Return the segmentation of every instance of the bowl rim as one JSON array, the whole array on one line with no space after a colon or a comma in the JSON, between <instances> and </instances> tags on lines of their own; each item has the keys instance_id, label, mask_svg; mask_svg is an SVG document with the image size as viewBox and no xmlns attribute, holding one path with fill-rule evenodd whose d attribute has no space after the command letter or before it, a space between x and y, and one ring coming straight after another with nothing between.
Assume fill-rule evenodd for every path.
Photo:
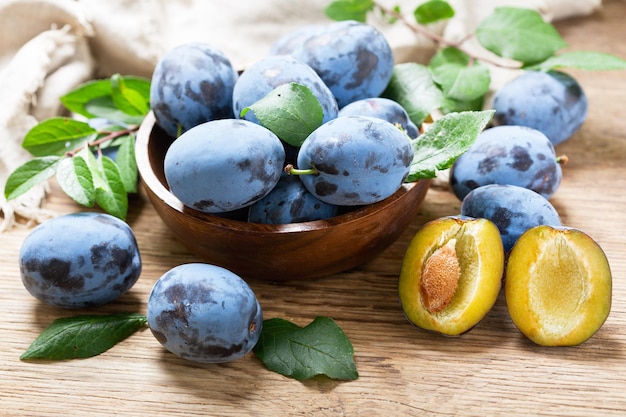
<instances>
[{"instance_id":1,"label":"bowl rim","mask_svg":"<svg viewBox=\"0 0 626 417\"><path fill-rule=\"evenodd\" d=\"M153 171L149 155L149 149L153 131L157 126L156 117L151 110L143 120L136 134L135 153L138 171L143 182L144 188L170 208L180 215L201 223L210 222L212 226L232 230L238 230L250 233L296 233L311 230L318 230L339 225L343 225L362 220L379 212L403 197L413 188L419 185L428 186L424 180L402 184L401 188L392 195L381 201L371 204L358 207L352 210L327 219L304 222L281 224L261 224L226 218L203 212L187 207L169 191Z\"/></svg>"}]
</instances>

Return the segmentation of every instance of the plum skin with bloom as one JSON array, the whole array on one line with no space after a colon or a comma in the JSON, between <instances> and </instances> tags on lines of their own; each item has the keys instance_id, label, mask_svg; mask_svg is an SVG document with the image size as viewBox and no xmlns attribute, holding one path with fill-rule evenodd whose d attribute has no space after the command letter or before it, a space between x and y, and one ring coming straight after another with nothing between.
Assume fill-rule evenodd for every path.
<instances>
[{"instance_id":1,"label":"plum skin with bloom","mask_svg":"<svg viewBox=\"0 0 626 417\"><path fill-rule=\"evenodd\" d=\"M82 308L99 306L113 301L129 290L139 278L142 267L142 261L135 236L127 223L109 214L90 212L78 212L55 217L39 225L27 236L22 244L19 256L19 263L23 285L33 296L47 304L68 308Z\"/></svg>"},{"instance_id":2,"label":"plum skin with bloom","mask_svg":"<svg viewBox=\"0 0 626 417\"><path fill-rule=\"evenodd\" d=\"M240 359L252 350L259 338L263 323L262 309L252 289L242 278L229 270L216 265L201 263L189 263L176 266L165 273L155 282L148 299L147 314L148 326L155 337L169 352L188 360L201 363L223 363Z\"/></svg>"}]
</instances>

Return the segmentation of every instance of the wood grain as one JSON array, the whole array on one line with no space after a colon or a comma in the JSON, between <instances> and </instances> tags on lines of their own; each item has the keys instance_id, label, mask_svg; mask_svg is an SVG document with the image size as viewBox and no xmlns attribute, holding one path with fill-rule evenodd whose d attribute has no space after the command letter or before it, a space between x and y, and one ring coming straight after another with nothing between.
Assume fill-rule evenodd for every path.
<instances>
[{"instance_id":1,"label":"wood grain","mask_svg":"<svg viewBox=\"0 0 626 417\"><path fill-rule=\"evenodd\" d=\"M602 329L581 347L547 348L533 345L516 330L509 317L502 296L484 320L470 332L458 338L446 338L416 330L405 319L399 307L396 287L401 260L411 237L425 221L459 212L459 201L446 189L431 188L416 218L395 243L374 260L349 271L307 282L290 281L279 284L250 280L268 318L283 317L303 326L319 314L333 317L351 339L360 376L356 381L338 382L320 378L302 383L268 371L253 354L233 363L217 365L195 365L165 352L147 330L138 333L96 358L62 362L21 362L18 358L42 329L55 318L85 313L44 306L31 297L21 285L17 261L20 245L30 229L24 225L0 236L0 305L3 313L0 328L0 416L141 416L156 415L179 416L280 416L521 415L570 416L626 415L626 230L624 218L626 207L626 119L624 115L626 76L623 72L596 72L572 71L588 94L590 109L587 122L573 138L557 147L557 152L569 156L562 185L553 200L565 223L583 229L605 249L614 275L613 310ZM142 277L128 294L97 312L133 311L145 313L147 297L154 281L170 267L197 259L174 239L143 193L132 200L129 221L137 236L144 262ZM626 57L626 1L606 0L602 11L592 16L564 21L557 25L572 50L597 50ZM57 214L79 210L53 184L48 208Z\"/></svg>"}]
</instances>

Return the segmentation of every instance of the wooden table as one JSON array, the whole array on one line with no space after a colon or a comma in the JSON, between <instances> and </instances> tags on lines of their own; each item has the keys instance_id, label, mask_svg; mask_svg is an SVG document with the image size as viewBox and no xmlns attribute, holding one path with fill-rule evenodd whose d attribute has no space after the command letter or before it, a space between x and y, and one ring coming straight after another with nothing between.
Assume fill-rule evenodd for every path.
<instances>
[{"instance_id":1,"label":"wooden table","mask_svg":"<svg viewBox=\"0 0 626 417\"><path fill-rule=\"evenodd\" d=\"M563 182L553 201L565 224L585 230L603 247L609 259L614 281L612 313L597 335L579 347L541 348L526 340L511 322L502 296L486 318L470 332L458 338L447 338L419 331L406 321L398 303L396 288L401 261L410 238L425 221L459 212L459 202L448 190L431 188L418 216L402 236L379 257L351 271L309 282L270 283L250 281L264 309L265 318L280 317L305 326L317 315L332 316L352 340L360 378L352 382L337 382L322 377L301 383L267 370L253 353L231 364L197 365L165 352L149 331L139 332L99 357L63 362L22 362L17 358L54 318L83 313L43 305L30 296L21 284L17 260L20 244L31 229L20 226L0 236L0 338L0 415L58 416L241 415L260 416L543 415L568 416L626 415L626 178L625 173L626 153L626 72L573 72L587 93L590 107L588 121L572 139L558 146L558 153L569 155ZM119 300L96 311L101 314L127 310L145 313L147 297L154 281L165 271L178 264L197 260L171 236L143 194L133 199L128 221L136 233L144 263L142 276L134 288ZM606 0L604 10L589 17L560 22L557 27L573 49L603 51L626 57L626 1ZM48 208L60 214L79 210L53 183Z\"/></svg>"}]
</instances>

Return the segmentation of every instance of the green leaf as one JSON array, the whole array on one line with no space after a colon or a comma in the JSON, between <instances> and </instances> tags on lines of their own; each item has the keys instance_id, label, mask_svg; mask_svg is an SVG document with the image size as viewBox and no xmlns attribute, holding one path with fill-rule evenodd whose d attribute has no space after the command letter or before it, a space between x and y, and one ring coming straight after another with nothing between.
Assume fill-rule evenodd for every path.
<instances>
[{"instance_id":1,"label":"green leaf","mask_svg":"<svg viewBox=\"0 0 626 417\"><path fill-rule=\"evenodd\" d=\"M150 110L148 98L143 96L140 92L128 87L123 77L118 74L114 74L111 78L111 95L113 102L117 108L121 110L125 113L132 116L145 116L148 112Z\"/></svg>"},{"instance_id":2,"label":"green leaf","mask_svg":"<svg viewBox=\"0 0 626 417\"><path fill-rule=\"evenodd\" d=\"M537 11L525 8L505 7L498 7L479 24L475 34L480 44L490 51L502 57L508 58L519 61L525 64L531 64L544 61L548 58L567 45L553 25L547 23Z\"/></svg>"},{"instance_id":3,"label":"green leaf","mask_svg":"<svg viewBox=\"0 0 626 417\"><path fill-rule=\"evenodd\" d=\"M84 122L69 118L63 117L52 117L39 123L29 130L25 136L21 146L35 156L62 155L77 148L84 143L94 138L96 134L96 130Z\"/></svg>"},{"instance_id":4,"label":"green leaf","mask_svg":"<svg viewBox=\"0 0 626 417\"><path fill-rule=\"evenodd\" d=\"M96 186L96 203L108 213L123 220L126 218L128 207L128 196L118 168L115 162L109 157L103 156L98 159L100 171L99 173L103 181Z\"/></svg>"},{"instance_id":5,"label":"green leaf","mask_svg":"<svg viewBox=\"0 0 626 417\"><path fill-rule=\"evenodd\" d=\"M264 127L272 131L283 141L297 147L308 137L310 133L322 124L323 118L323 108L308 87L295 83L289 83L278 86L263 98L247 108L243 109L241 117L251 110Z\"/></svg>"},{"instance_id":6,"label":"green leaf","mask_svg":"<svg viewBox=\"0 0 626 417\"><path fill-rule=\"evenodd\" d=\"M485 96L481 96L473 100L467 101L456 100L448 97L445 98L443 103L440 109L443 114L446 114L454 112L473 111L481 111L484 107L484 102Z\"/></svg>"},{"instance_id":7,"label":"green leaf","mask_svg":"<svg viewBox=\"0 0 626 417\"><path fill-rule=\"evenodd\" d=\"M361 22L365 22L367 17L367 13L373 10L375 4L373 0L334 0L324 10L326 16L333 20L339 21L348 20L353 20Z\"/></svg>"},{"instance_id":8,"label":"green leaf","mask_svg":"<svg viewBox=\"0 0 626 417\"><path fill-rule=\"evenodd\" d=\"M555 69L568 68L572 68L584 70L606 71L611 70L622 70L626 69L626 60L616 56L609 54L597 52L583 51L577 51L562 53L549 58L545 61L525 68L523 69L549 71Z\"/></svg>"},{"instance_id":9,"label":"green leaf","mask_svg":"<svg viewBox=\"0 0 626 417\"><path fill-rule=\"evenodd\" d=\"M429 114L440 107L443 103L444 97L442 92L432 79L431 73L428 67L412 62L395 65L390 81L382 96L394 100L404 107L413 122L419 127Z\"/></svg>"},{"instance_id":10,"label":"green leaf","mask_svg":"<svg viewBox=\"0 0 626 417\"><path fill-rule=\"evenodd\" d=\"M413 182L420 179L435 178L437 170L448 169L459 156L468 150L493 116L494 110L450 113L437 120L421 135L413 140L414 158L406 182Z\"/></svg>"},{"instance_id":11,"label":"green leaf","mask_svg":"<svg viewBox=\"0 0 626 417\"><path fill-rule=\"evenodd\" d=\"M80 156L63 158L59 164L56 173L56 178L62 190L77 203L87 207L93 207L95 200L95 189L91 172L85 159Z\"/></svg>"},{"instance_id":12,"label":"green leaf","mask_svg":"<svg viewBox=\"0 0 626 417\"><path fill-rule=\"evenodd\" d=\"M118 167L122 181L127 193L137 193L138 171L135 155L135 139L134 135L123 136L123 139L120 143L115 161Z\"/></svg>"},{"instance_id":13,"label":"green leaf","mask_svg":"<svg viewBox=\"0 0 626 417\"><path fill-rule=\"evenodd\" d=\"M88 118L101 117L114 121L131 124L140 124L143 119L143 115L137 115L137 112L129 109L138 108L145 108L139 102L149 103L150 80L140 77L115 75L109 79L88 81L60 98L60 100L65 107L72 112L82 115ZM132 111L129 115L121 109L117 107L113 98L112 83L113 77L115 77L119 86L120 80L123 84L125 93L121 93L125 101L129 101L132 103L128 107L124 106L124 110ZM134 91L129 93L130 90Z\"/></svg>"},{"instance_id":14,"label":"green leaf","mask_svg":"<svg viewBox=\"0 0 626 417\"><path fill-rule=\"evenodd\" d=\"M148 319L143 315L132 313L121 313L110 315L84 315L54 320L50 326L43 331L20 357L21 360L43 359L50 360L61 360L93 357L106 351L145 326Z\"/></svg>"},{"instance_id":15,"label":"green leaf","mask_svg":"<svg viewBox=\"0 0 626 417\"><path fill-rule=\"evenodd\" d=\"M448 2L441 0L430 0L419 5L414 11L414 16L417 22L422 25L436 22L442 20L450 19L454 16L455 12Z\"/></svg>"},{"instance_id":16,"label":"green leaf","mask_svg":"<svg viewBox=\"0 0 626 417\"><path fill-rule=\"evenodd\" d=\"M300 327L286 320L277 318L265 320L259 340L253 350L268 369L298 380L305 380L318 375L325 375L331 379L344 380L353 380L359 377L353 357L354 353L352 345L345 334L331 318L319 316L315 318L307 327Z\"/></svg>"},{"instance_id":17,"label":"green leaf","mask_svg":"<svg viewBox=\"0 0 626 417\"><path fill-rule=\"evenodd\" d=\"M57 167L61 158L58 156L46 156L42 157L37 157L29 160L14 170L8 177L4 187L4 195L7 200L11 200L23 194L36 185L45 181L55 175Z\"/></svg>"},{"instance_id":18,"label":"green leaf","mask_svg":"<svg viewBox=\"0 0 626 417\"><path fill-rule=\"evenodd\" d=\"M488 92L491 81L490 72L487 66L475 61L473 65L469 66L453 63L440 65L432 69L433 77L434 81L441 86L443 92L446 97L454 100L468 102L484 96Z\"/></svg>"}]
</instances>

